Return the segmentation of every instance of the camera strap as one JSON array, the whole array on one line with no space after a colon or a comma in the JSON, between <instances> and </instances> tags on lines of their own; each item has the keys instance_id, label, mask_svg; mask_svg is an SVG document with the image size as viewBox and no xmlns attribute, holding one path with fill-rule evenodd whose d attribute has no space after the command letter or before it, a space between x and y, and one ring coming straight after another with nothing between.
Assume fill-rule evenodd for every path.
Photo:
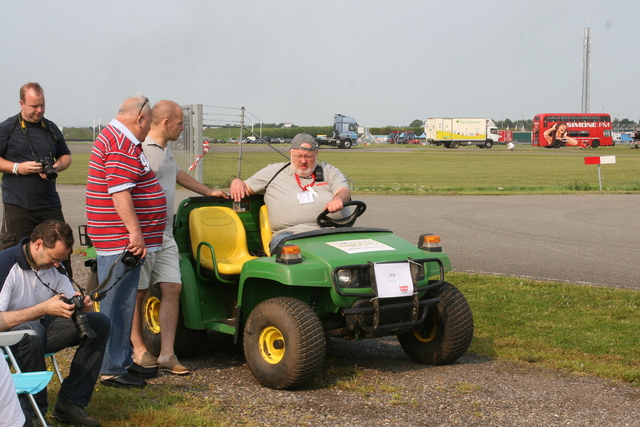
<instances>
[{"instance_id":1,"label":"camera strap","mask_svg":"<svg viewBox=\"0 0 640 427\"><path fill-rule=\"evenodd\" d=\"M35 263L32 256L30 251L29 242L27 242L22 247L24 255L28 262L38 281L48 289L52 291L56 295L61 295L58 291L53 289L46 283L42 280L33 266ZM62 263L61 263L59 267L55 267L59 274L63 275L67 277L74 288L84 296L84 289L77 284L69 275L66 269Z\"/></svg>"},{"instance_id":2,"label":"camera strap","mask_svg":"<svg viewBox=\"0 0 640 427\"><path fill-rule=\"evenodd\" d=\"M29 246L29 241L23 245L22 249L25 256L37 280L48 289L55 295L61 295L58 291L52 288L46 283L41 279L36 270L33 266L35 263L32 257Z\"/></svg>"},{"instance_id":3,"label":"camera strap","mask_svg":"<svg viewBox=\"0 0 640 427\"><path fill-rule=\"evenodd\" d=\"M125 249L111 266L106 277L91 294L90 296L92 300L98 302L105 298L108 291L109 291L119 283L131 270L138 265L132 267L126 266L124 271L122 275L115 280L112 285L107 288L113 275L115 268L122 259L124 255L127 251L127 247Z\"/></svg>"},{"instance_id":4,"label":"camera strap","mask_svg":"<svg viewBox=\"0 0 640 427\"><path fill-rule=\"evenodd\" d=\"M28 130L25 122L20 113L17 118L17 120L25 137L33 155L37 162L40 160L36 154L28 135ZM53 161L53 157L50 144L48 138L47 139L48 150L49 154L49 158ZM48 129L43 120L41 120L40 123L42 127L46 137L47 133L47 129ZM52 131L49 129L50 133Z\"/></svg>"},{"instance_id":5,"label":"camera strap","mask_svg":"<svg viewBox=\"0 0 640 427\"><path fill-rule=\"evenodd\" d=\"M323 167L319 164L317 164L315 170L314 169L315 181L318 182L323 182L324 180ZM282 168L275 173L265 186L264 190L261 191L264 193L266 193L267 188L278 175L291 164L291 162L287 162Z\"/></svg>"}]
</instances>

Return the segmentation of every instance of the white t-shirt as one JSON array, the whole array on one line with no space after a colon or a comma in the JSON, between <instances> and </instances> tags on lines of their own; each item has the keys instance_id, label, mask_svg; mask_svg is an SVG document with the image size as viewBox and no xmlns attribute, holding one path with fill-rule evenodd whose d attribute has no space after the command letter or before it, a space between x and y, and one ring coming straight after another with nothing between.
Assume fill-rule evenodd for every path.
<instances>
[{"instance_id":1,"label":"white t-shirt","mask_svg":"<svg viewBox=\"0 0 640 427\"><path fill-rule=\"evenodd\" d=\"M0 292L0 312L19 310L30 307L43 302L54 296L54 292L44 286L36 276L36 272L33 269L23 270L16 262L11 269ZM38 270L37 274L43 282L58 293L64 293L67 298L71 298L75 294L75 290L67 277L59 273L55 268L51 268Z\"/></svg>"}]
</instances>

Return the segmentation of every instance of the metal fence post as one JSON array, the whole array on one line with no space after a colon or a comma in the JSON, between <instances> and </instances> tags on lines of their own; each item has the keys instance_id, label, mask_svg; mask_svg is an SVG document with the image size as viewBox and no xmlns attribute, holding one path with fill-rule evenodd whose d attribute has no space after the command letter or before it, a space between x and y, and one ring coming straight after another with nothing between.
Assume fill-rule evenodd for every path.
<instances>
[{"instance_id":1,"label":"metal fence post","mask_svg":"<svg viewBox=\"0 0 640 427\"><path fill-rule=\"evenodd\" d=\"M240 129L239 136L239 140L238 163L238 167L237 178L242 178L241 171L242 167L243 147L243 133L244 125L245 111L245 107L241 107Z\"/></svg>"},{"instance_id":2,"label":"metal fence post","mask_svg":"<svg viewBox=\"0 0 640 427\"><path fill-rule=\"evenodd\" d=\"M192 147L193 159L200 159L203 154L203 104L196 104L191 106L192 108L192 130L193 142ZM203 182L204 161L202 160L197 162L196 166L193 172L193 175L195 179L202 183Z\"/></svg>"}]
</instances>

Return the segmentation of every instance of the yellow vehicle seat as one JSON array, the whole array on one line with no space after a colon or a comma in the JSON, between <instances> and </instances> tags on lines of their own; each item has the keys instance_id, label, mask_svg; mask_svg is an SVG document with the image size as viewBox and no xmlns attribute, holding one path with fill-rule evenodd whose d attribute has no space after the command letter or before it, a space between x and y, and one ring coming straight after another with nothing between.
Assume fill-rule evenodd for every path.
<instances>
[{"instance_id":1,"label":"yellow vehicle seat","mask_svg":"<svg viewBox=\"0 0 640 427\"><path fill-rule=\"evenodd\" d=\"M243 265L246 261L256 258L248 253L246 234L244 226L237 213L230 208L218 206L209 206L193 209L189 216L189 226L192 250L194 257L203 268L223 276L239 275Z\"/></svg>"},{"instance_id":2,"label":"yellow vehicle seat","mask_svg":"<svg viewBox=\"0 0 640 427\"><path fill-rule=\"evenodd\" d=\"M271 256L269 248L273 233L272 232L268 215L268 209L266 205L263 205L259 211L259 226L262 243L264 252L267 256Z\"/></svg>"}]
</instances>

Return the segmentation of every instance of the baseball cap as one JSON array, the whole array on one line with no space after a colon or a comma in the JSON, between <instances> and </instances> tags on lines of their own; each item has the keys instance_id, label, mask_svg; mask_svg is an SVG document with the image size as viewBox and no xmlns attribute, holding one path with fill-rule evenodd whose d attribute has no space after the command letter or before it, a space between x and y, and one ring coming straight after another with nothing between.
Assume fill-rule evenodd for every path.
<instances>
[{"instance_id":1,"label":"baseball cap","mask_svg":"<svg viewBox=\"0 0 640 427\"><path fill-rule=\"evenodd\" d=\"M296 135L293 139L291 143L291 149L299 149L309 151L315 151L318 149L318 145L315 139L310 134L301 133ZM308 144L312 147L305 146L301 146L301 144Z\"/></svg>"}]
</instances>

